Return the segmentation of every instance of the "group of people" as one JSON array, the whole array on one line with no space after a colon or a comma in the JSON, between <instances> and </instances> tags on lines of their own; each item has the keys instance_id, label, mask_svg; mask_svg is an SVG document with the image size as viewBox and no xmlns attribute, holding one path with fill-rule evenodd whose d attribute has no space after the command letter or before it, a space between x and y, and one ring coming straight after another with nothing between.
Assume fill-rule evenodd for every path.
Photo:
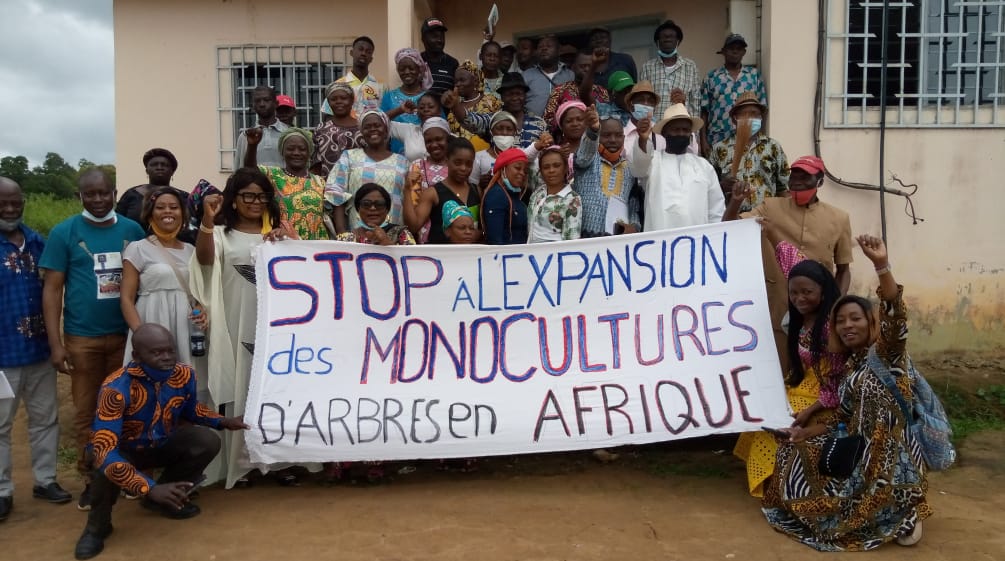
<instances>
[{"instance_id":1,"label":"group of people","mask_svg":"<svg viewBox=\"0 0 1005 561\"><path fill-rule=\"evenodd\" d=\"M733 34L723 44L725 64L700 82L693 62L679 54L684 30L669 20L654 31L658 57L645 63L638 77L631 57L610 51L610 32L596 29L570 69L559 62L559 42L552 36L502 46L487 36L477 63L457 60L444 52L446 26L432 17L422 24L423 52L405 48L394 56L401 86L390 90L368 73L375 43L363 36L352 43L352 70L327 87L323 121L312 132L279 119L279 96L270 86L257 87L252 97L259 124L239 133L237 169L222 190L203 180L189 193L170 185L180 163L170 151L155 147L141 158L149 181L121 193L102 170L85 171L78 180L83 211L54 227L47 241L22 223L24 199L17 183L0 177L0 366L15 391L15 399L0 401L0 521L11 512L10 429L18 402L26 403L35 484L33 497L60 504L73 499L55 480L56 422L55 371L71 374L79 473L86 483L77 507L91 512L75 553L79 560L98 555L111 531L111 508L120 492L171 519L198 515L196 484L224 480L226 488L251 485L250 471L274 472L280 485L296 484L297 474L285 466L251 464L244 445L243 418L254 349L257 308L253 253L258 244L286 239L333 240L374 245L539 243L677 228L756 216L764 226L766 276L773 323L795 420L782 438L764 433L742 435L734 452L747 462L751 493L761 498L770 525L820 550L868 549L893 540L906 545L920 540L921 520L929 515L923 462L899 408L865 358L873 348L910 398L904 303L881 240L865 235L856 240L879 274L881 307L847 293L853 241L848 214L818 199L826 171L821 159L807 155L789 164L779 144L764 133L765 89L756 71L740 64L747 42ZM850 479L829 478L815 471L823 442L838 422L867 437L866 457ZM351 471L347 465L308 466L336 480ZM364 466L371 478L383 477L378 466ZM148 473L155 467L164 468L156 481ZM209 429L230 429L220 438Z\"/></svg>"}]
</instances>

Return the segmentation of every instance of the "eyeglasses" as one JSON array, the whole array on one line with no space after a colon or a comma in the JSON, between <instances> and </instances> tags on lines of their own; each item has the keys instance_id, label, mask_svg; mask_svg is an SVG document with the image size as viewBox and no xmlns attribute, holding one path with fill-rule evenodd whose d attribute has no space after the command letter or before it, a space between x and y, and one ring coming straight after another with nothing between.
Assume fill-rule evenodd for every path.
<instances>
[{"instance_id":1,"label":"eyeglasses","mask_svg":"<svg viewBox=\"0 0 1005 561\"><path fill-rule=\"evenodd\" d=\"M245 192L238 193L243 203L247 204L258 203L267 203L271 201L271 194L262 192L257 193Z\"/></svg>"},{"instance_id":2,"label":"eyeglasses","mask_svg":"<svg viewBox=\"0 0 1005 561\"><path fill-rule=\"evenodd\" d=\"M381 210L386 210L388 206L386 202L382 200L361 200L360 203L360 209Z\"/></svg>"}]
</instances>

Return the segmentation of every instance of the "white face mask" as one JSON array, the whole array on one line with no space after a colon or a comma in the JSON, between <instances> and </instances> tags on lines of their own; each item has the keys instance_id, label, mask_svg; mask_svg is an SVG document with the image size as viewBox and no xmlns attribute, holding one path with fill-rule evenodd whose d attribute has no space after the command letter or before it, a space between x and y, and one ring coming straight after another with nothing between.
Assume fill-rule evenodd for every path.
<instances>
[{"instance_id":1,"label":"white face mask","mask_svg":"<svg viewBox=\"0 0 1005 561\"><path fill-rule=\"evenodd\" d=\"M84 218L85 218L93 222L100 223L111 221L115 221L117 219L114 209L110 210L109 213L102 217L98 217L94 215L85 209L81 213Z\"/></svg>"},{"instance_id":2,"label":"white face mask","mask_svg":"<svg viewBox=\"0 0 1005 561\"><path fill-rule=\"evenodd\" d=\"M518 141L517 136L506 136L494 135L492 138L493 145L501 151L508 149L516 145Z\"/></svg>"}]
</instances>

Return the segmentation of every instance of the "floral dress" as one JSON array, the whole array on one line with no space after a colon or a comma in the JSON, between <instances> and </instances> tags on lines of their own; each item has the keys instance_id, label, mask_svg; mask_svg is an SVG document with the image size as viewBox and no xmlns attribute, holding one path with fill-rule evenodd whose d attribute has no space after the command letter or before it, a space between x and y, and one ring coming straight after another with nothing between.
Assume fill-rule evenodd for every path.
<instances>
[{"instance_id":1,"label":"floral dress","mask_svg":"<svg viewBox=\"0 0 1005 561\"><path fill-rule=\"evenodd\" d=\"M848 361L850 372L840 387L841 403L829 425L833 428L839 422L846 423L849 433L864 435L866 443L862 459L847 479L825 477L817 468L822 448L828 437L824 435L797 444L785 443L779 447L775 468L776 476L765 489L762 508L770 526L819 551L846 551L869 550L912 532L917 523L931 515L932 511L926 500L927 482L920 444L908 430L909 426L896 400L868 364L868 349L855 351ZM896 294L888 296L879 291L881 301L880 334L875 346L877 356L887 365L905 399L913 399L911 372L907 368L907 321L902 286Z\"/></svg>"},{"instance_id":2,"label":"floral dress","mask_svg":"<svg viewBox=\"0 0 1005 561\"><path fill-rule=\"evenodd\" d=\"M303 240L328 240L329 236L324 224L324 197L325 179L310 173L307 177L289 176L282 168L273 166L259 166L260 170L270 178L278 192L282 195L281 204L284 215L282 219L289 222L296 231L298 237Z\"/></svg>"},{"instance_id":3,"label":"floral dress","mask_svg":"<svg viewBox=\"0 0 1005 561\"><path fill-rule=\"evenodd\" d=\"M566 186L556 194L548 194L547 189L543 186L534 191L531 196L528 208L530 229L528 243L535 243L579 239L581 230L582 218L582 204L580 196L574 191L570 185Z\"/></svg>"},{"instance_id":4,"label":"floral dress","mask_svg":"<svg viewBox=\"0 0 1005 561\"><path fill-rule=\"evenodd\" d=\"M395 240L395 245L416 245L415 240L407 228L401 225L389 225L384 227L388 237ZM341 233L336 236L336 241L341 241L365 244L373 244L364 234L364 229L358 228L350 232Z\"/></svg>"},{"instance_id":5,"label":"floral dress","mask_svg":"<svg viewBox=\"0 0 1005 561\"><path fill-rule=\"evenodd\" d=\"M435 163L427 158L413 161L410 165L409 174L414 171L418 171L420 175L420 189L416 191L412 191L413 204L418 204L420 194L427 189L446 179L448 174L448 168L446 163ZM420 230L418 243L424 244L428 241L431 224L428 219Z\"/></svg>"}]
</instances>

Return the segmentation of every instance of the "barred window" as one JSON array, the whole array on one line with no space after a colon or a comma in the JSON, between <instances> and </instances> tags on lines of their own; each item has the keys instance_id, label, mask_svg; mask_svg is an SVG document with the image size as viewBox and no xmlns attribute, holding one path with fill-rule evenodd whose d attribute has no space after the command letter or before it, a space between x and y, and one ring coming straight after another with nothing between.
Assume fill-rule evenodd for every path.
<instances>
[{"instance_id":1,"label":"barred window","mask_svg":"<svg viewBox=\"0 0 1005 561\"><path fill-rule=\"evenodd\" d=\"M874 126L878 124L878 108L884 96L888 107L887 126L923 126L1005 126L1005 4L1005 0L901 0L888 2L886 92L882 91L882 18L884 1L879 0L832 0L828 8L827 71L827 126ZM837 70L843 61L843 77Z\"/></svg>"},{"instance_id":2,"label":"barred window","mask_svg":"<svg viewBox=\"0 0 1005 561\"><path fill-rule=\"evenodd\" d=\"M255 45L222 46L217 48L219 159L220 171L227 172L235 169L236 139L241 130L255 125L257 118L252 106L252 91L256 86L263 85L274 87L277 93L292 97L297 107L296 124L302 127L314 127L322 120L320 111L326 85L344 74L351 67L350 44L305 44L268 46Z\"/></svg>"}]
</instances>

